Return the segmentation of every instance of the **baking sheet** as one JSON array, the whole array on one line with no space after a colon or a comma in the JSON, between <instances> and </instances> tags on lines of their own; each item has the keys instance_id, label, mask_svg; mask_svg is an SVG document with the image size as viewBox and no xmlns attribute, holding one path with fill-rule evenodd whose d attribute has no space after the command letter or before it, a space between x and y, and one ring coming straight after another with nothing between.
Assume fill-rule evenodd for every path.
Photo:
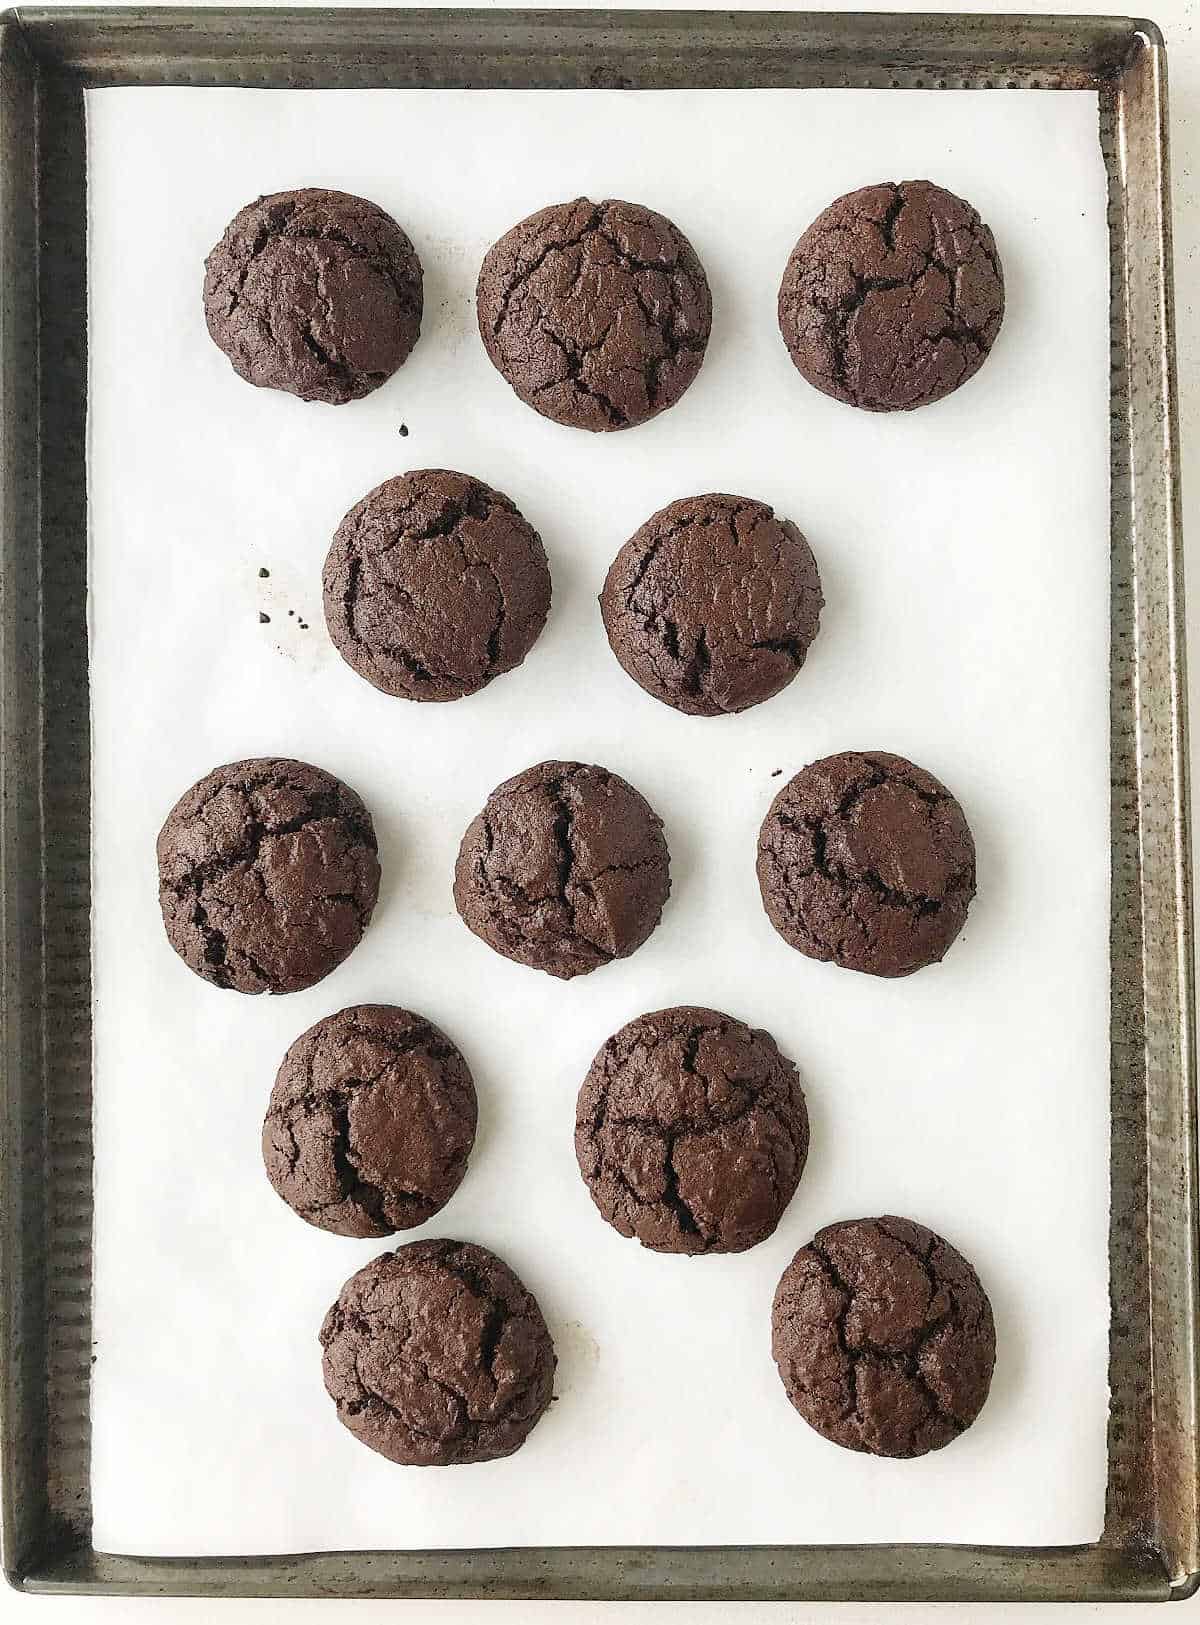
<instances>
[{"instance_id":1,"label":"baking sheet","mask_svg":"<svg viewBox=\"0 0 1200 1625\"><path fill-rule=\"evenodd\" d=\"M1053 1544L1094 1540L1102 1527L1107 1389L1108 923L1108 370L1105 190L1093 95L1013 92L257 92L138 89L90 91L90 427L95 936L96 1263L93 1494L97 1549L202 1554L330 1548L929 1540ZM341 1430L322 1388L316 1328L344 1278L382 1248L306 1228L273 1194L259 1166L259 1126L278 1059L303 1027L342 1005L378 999L422 1010L460 1042L478 1080L481 1130L465 1185L420 1235L456 1235L495 1247L538 1294L559 1349L558 1401L516 1457L442 1473L391 1466ZM674 1002L709 1003L771 1030L804 1074L814 1133L808 1172L775 1237L742 1257L689 1260L653 1256L601 1224L577 1175L571 1143L575 1092L596 1047L627 1018ZM714 286L714 336L700 377L677 408L635 431L593 437L558 428L521 406L487 363L473 325L473 280L486 245L527 211L578 192L643 200L674 218L694 242ZM913 1463L874 1462L822 1442L788 1407L769 1356L769 1301L787 1259L824 1222L887 1210L937 1228L973 1258L996 1306L999 1348L993 1394L976 1424L947 1450ZM177 794L216 763L253 754L296 754L347 778L373 807L385 874L376 919L356 954L317 988L279 1000L240 998L192 978L164 942L155 897L153 837ZM972 199L993 227L1007 271L1008 317L991 360L957 397L907 416L860 415L811 391L792 369L773 323L778 275L797 233L837 192L884 177L928 176ZM457 466L506 490L545 537L555 584L549 627L522 668L464 703L420 707L378 695L341 664L322 630L319 569L337 519L378 480L417 466ZM754 884L754 835L781 777L830 750L897 749L941 775L963 801L978 840L980 897L945 965L894 984L863 978L798 957L768 927ZM674 497L713 488L761 497L798 522L815 549L828 603L809 662L785 694L737 719L688 719L659 706L626 679L607 650L594 599L614 551L649 513ZM367 401L332 410L243 385L204 334L200 263L234 211L255 194L306 183L362 192L395 214L416 242L427 272L424 335L402 372ZM547 755L600 761L632 779L666 819L675 888L661 926L635 957L564 986L493 955L455 917L449 883L459 835L496 781Z\"/></svg>"}]
</instances>

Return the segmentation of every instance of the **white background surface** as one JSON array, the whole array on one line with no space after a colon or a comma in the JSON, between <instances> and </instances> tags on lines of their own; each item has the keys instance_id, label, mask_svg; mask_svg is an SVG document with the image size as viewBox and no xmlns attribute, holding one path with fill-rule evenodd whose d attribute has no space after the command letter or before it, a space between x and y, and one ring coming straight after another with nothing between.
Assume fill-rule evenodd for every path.
<instances>
[{"instance_id":1,"label":"white background surface","mask_svg":"<svg viewBox=\"0 0 1200 1625\"><path fill-rule=\"evenodd\" d=\"M1197 222L1193 171L1196 155L1195 99L1198 79L1193 5L1175 2L1158 10L1171 53L1181 402L1184 443L1185 497L1197 488L1188 452L1200 409L1200 382L1189 271L1196 254ZM370 1604L247 1602L225 1604L220 1617L229 1620L272 1621L300 1616L358 1620L432 1617L449 1622L529 1618L529 1604ZM212 1605L206 1602L63 1599L21 1599L0 1596L0 1611L20 1609L22 1619L36 1606L62 1620L145 1618L190 1620L211 1617ZM923 1621L933 1617L971 1617L1008 1618L1027 1611L1008 1605L986 1610L920 1605L882 1609L848 1605L837 1608L806 1605L746 1605L737 1611L737 1619L837 1620L848 1625L885 1616L890 1621ZM683 1616L693 1625L727 1619L731 1611L719 1605L647 1605L633 1610L635 1618ZM1038 1621L1077 1619L1094 1615L1121 1619L1151 1617L1149 1608L1041 1607L1034 1616ZM573 1622L619 1618L617 1604L547 1604L537 1610L538 1616ZM1063 10L1086 10L1088 6L1064 4ZM1197 511L1194 498L1186 507L1193 517ZM1193 597L1193 628L1199 619Z\"/></svg>"},{"instance_id":2,"label":"white background surface","mask_svg":"<svg viewBox=\"0 0 1200 1625\"><path fill-rule=\"evenodd\" d=\"M93 1487L97 1546L169 1555L330 1548L901 1540L1067 1544L1097 1538L1103 1517L1108 1301L1108 382L1106 197L1093 98L1021 92L343 93L133 90L89 92L97 1201ZM282 1051L312 1021L349 1003L394 1001L427 1013L463 1046L481 1091L481 1134L462 1190L423 1232L492 1244L539 1296L558 1346L557 1404L518 1455L443 1474L396 1468L340 1428L322 1388L315 1331L346 1275L392 1244L334 1238L300 1224L264 1180L257 1137ZM814 1127L809 1169L774 1238L741 1257L661 1258L620 1237L595 1215L572 1156L575 1092L606 1035L647 1008L712 1005L770 1030L807 1079ZM474 278L488 243L542 202L583 193L649 200L688 230L715 286L714 339L699 378L675 409L626 434L586 436L533 415L491 370L474 326ZM769 1354L769 1305L783 1266L822 1223L885 1210L915 1216L960 1245L988 1285L1000 1328L992 1399L964 1439L915 1463L885 1463L831 1446L792 1416ZM373 927L339 972L300 996L247 1000L189 975L161 932L151 856L158 826L177 796L216 762L279 753L321 763L358 788L378 818L385 884ZM975 202L993 227L1009 273L1006 328L970 391L914 414L860 415L802 385L771 320L778 276L797 233L831 197L877 174L932 175ZM339 516L380 479L408 466L462 467L509 491L546 539L556 593L548 629L520 670L454 705L416 705L377 694L340 661L320 626L320 567ZM767 925L753 876L756 830L782 777L831 750L883 746L933 768L962 797L978 841L979 899L945 964L896 983L854 975L798 957ZM427 265L429 321L410 363L369 400L333 411L244 385L205 334L198 292L201 258L245 197L306 181L362 192L404 220ZM612 555L643 519L673 497L712 488L763 497L803 526L822 567L828 610L807 665L783 695L739 718L688 719L641 693L610 656L595 601ZM457 919L449 887L460 834L498 780L553 755L605 763L640 787L665 820L676 885L662 925L636 956L566 985L495 955ZM822 155L786 187L752 155L770 150ZM122 251L149 208L157 229L134 256Z\"/></svg>"}]
</instances>

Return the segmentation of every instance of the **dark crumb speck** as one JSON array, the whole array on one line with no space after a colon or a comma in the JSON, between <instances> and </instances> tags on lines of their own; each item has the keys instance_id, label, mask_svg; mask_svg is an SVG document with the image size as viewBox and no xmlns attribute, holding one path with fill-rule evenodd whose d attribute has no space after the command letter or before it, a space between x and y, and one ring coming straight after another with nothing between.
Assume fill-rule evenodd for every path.
<instances>
[{"instance_id":1,"label":"dark crumb speck","mask_svg":"<svg viewBox=\"0 0 1200 1625\"><path fill-rule=\"evenodd\" d=\"M409 431L407 424L402 423L399 428L398 432L401 437L408 437Z\"/></svg>"},{"instance_id":2,"label":"dark crumb speck","mask_svg":"<svg viewBox=\"0 0 1200 1625\"><path fill-rule=\"evenodd\" d=\"M770 776L773 778L776 777L781 776L782 772L782 768L778 768L773 770Z\"/></svg>"},{"instance_id":3,"label":"dark crumb speck","mask_svg":"<svg viewBox=\"0 0 1200 1625\"><path fill-rule=\"evenodd\" d=\"M289 608L288 613L289 617L294 617L295 611Z\"/></svg>"},{"instance_id":4,"label":"dark crumb speck","mask_svg":"<svg viewBox=\"0 0 1200 1625\"><path fill-rule=\"evenodd\" d=\"M259 613L259 624L269 624L270 620L270 616L266 613L261 611Z\"/></svg>"},{"instance_id":5,"label":"dark crumb speck","mask_svg":"<svg viewBox=\"0 0 1200 1625\"><path fill-rule=\"evenodd\" d=\"M269 578L270 572L267 567L260 567L258 574L260 578Z\"/></svg>"}]
</instances>

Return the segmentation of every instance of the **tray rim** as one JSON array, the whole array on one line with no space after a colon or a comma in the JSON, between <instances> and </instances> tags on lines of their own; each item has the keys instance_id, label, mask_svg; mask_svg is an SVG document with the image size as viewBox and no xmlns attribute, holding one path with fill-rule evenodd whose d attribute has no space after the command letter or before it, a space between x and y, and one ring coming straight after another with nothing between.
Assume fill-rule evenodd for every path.
<instances>
[{"instance_id":1,"label":"tray rim","mask_svg":"<svg viewBox=\"0 0 1200 1625\"><path fill-rule=\"evenodd\" d=\"M882 13L438 11L23 7L0 14L0 1079L4 1144L0 1165L0 1467L3 1495L0 1547L6 1579L23 1591L195 1595L1032 1600L1168 1599L1200 1589L1196 1324L1197 1201L1186 713L1164 41L1153 23L1126 18ZM72 1207L90 1173L90 1059L52 1017L91 996L77 923L90 904L86 801L55 754L64 733L87 745L86 674L61 681L55 615L78 589L84 494L79 386L84 374L82 88L105 84L450 83L659 85L746 82L924 87L1000 83L1098 91L1109 179L1112 271L1113 845L1113 1306L1108 1517L1099 1543L1061 1548L878 1546L503 1549L478 1552L320 1553L258 1558L154 1559L94 1553L85 1481L90 1278L79 1279L80 1248L90 1246L90 1210ZM73 946L56 936L59 906L74 911Z\"/></svg>"}]
</instances>

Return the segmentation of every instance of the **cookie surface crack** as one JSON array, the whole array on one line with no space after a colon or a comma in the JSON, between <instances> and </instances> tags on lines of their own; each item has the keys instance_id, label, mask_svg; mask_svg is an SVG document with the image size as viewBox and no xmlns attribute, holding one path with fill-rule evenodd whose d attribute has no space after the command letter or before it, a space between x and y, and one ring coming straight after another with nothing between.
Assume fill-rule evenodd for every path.
<instances>
[{"instance_id":1,"label":"cookie surface crack","mask_svg":"<svg viewBox=\"0 0 1200 1625\"><path fill-rule=\"evenodd\" d=\"M770 1234L794 1191L808 1151L807 1115L795 1071L768 1037L718 1013L683 1008L642 1016L608 1040L594 1061L576 1102L576 1149L580 1170L602 1215L621 1232L656 1250L675 1252L741 1251Z\"/></svg>"},{"instance_id":2,"label":"cookie surface crack","mask_svg":"<svg viewBox=\"0 0 1200 1625\"><path fill-rule=\"evenodd\" d=\"M988 354L1003 319L1004 279L992 235L974 210L954 195L925 181L867 187L838 199L814 221L794 248L779 290L779 326L797 369L817 388L851 404L878 411L910 409L942 398L974 374Z\"/></svg>"},{"instance_id":3,"label":"cookie surface crack","mask_svg":"<svg viewBox=\"0 0 1200 1625\"><path fill-rule=\"evenodd\" d=\"M699 369L711 323L711 299L703 269L685 238L671 223L647 209L610 200L598 205L579 199L543 210L520 223L488 250L477 284L478 327L492 361L523 401L556 421L591 430L618 430L646 420L677 400ZM653 244L654 259L634 250L639 238Z\"/></svg>"},{"instance_id":4,"label":"cookie surface crack","mask_svg":"<svg viewBox=\"0 0 1200 1625\"><path fill-rule=\"evenodd\" d=\"M797 1253L780 1280L773 1307L773 1353L791 1403L819 1433L845 1447L891 1457L917 1456L950 1443L974 1420L987 1395L995 1353L994 1328L987 1297L967 1262L939 1237L918 1224L885 1216L830 1225Z\"/></svg>"},{"instance_id":5,"label":"cookie surface crack","mask_svg":"<svg viewBox=\"0 0 1200 1625\"><path fill-rule=\"evenodd\" d=\"M320 1334L326 1387L344 1424L370 1447L401 1464L425 1466L492 1460L516 1450L552 1401L555 1360L552 1342L535 1299L500 1258L470 1243L415 1242L368 1264L348 1281L326 1317Z\"/></svg>"},{"instance_id":6,"label":"cookie surface crack","mask_svg":"<svg viewBox=\"0 0 1200 1625\"><path fill-rule=\"evenodd\" d=\"M882 753L846 753L809 765L780 791L763 821L759 837L758 878L765 911L782 937L801 952L857 970L884 976L905 975L939 960L961 930L975 890L975 845L960 806L942 784L903 759Z\"/></svg>"},{"instance_id":7,"label":"cookie surface crack","mask_svg":"<svg viewBox=\"0 0 1200 1625\"><path fill-rule=\"evenodd\" d=\"M802 533L765 504L722 492L678 500L649 519L621 549L609 570L600 602L609 643L625 671L652 696L690 715L713 716L739 712L778 693L796 676L818 631L823 599L816 563Z\"/></svg>"}]
</instances>

